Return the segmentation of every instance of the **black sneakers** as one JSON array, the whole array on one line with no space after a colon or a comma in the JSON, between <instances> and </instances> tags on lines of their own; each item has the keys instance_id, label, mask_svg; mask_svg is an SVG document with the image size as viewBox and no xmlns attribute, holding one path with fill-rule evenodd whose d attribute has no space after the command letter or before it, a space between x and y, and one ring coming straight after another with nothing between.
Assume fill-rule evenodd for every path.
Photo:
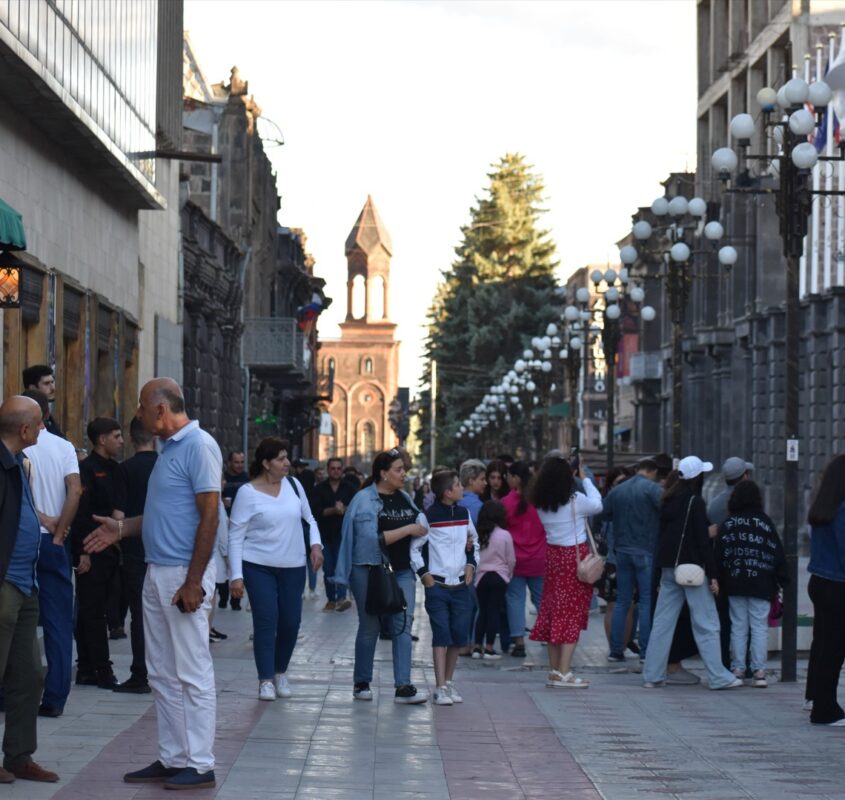
<instances>
[{"instance_id":1,"label":"black sneakers","mask_svg":"<svg viewBox=\"0 0 845 800\"><path fill-rule=\"evenodd\" d=\"M123 693L146 694L151 693L151 688L146 679L142 679L134 677L131 677L124 682L115 685L111 688L114 692Z\"/></svg>"},{"instance_id":2,"label":"black sneakers","mask_svg":"<svg viewBox=\"0 0 845 800\"><path fill-rule=\"evenodd\" d=\"M417 690L415 686L411 685L404 685L397 688L395 692L394 702L398 704L419 704L427 702L429 698L428 692L424 690Z\"/></svg>"}]
</instances>

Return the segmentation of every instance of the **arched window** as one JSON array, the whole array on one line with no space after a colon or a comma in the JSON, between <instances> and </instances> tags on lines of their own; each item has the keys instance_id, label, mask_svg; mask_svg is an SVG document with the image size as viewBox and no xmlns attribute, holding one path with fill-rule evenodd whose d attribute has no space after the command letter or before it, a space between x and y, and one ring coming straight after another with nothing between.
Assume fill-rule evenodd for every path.
<instances>
[{"instance_id":1,"label":"arched window","mask_svg":"<svg viewBox=\"0 0 845 800\"><path fill-rule=\"evenodd\" d=\"M336 362L334 358L330 357L327 361L327 372L336 372Z\"/></svg>"},{"instance_id":2,"label":"arched window","mask_svg":"<svg viewBox=\"0 0 845 800\"><path fill-rule=\"evenodd\" d=\"M375 448L375 439L376 431L374 423L370 421L364 421L361 426L361 435L360 450L362 457L366 460L370 460L374 454Z\"/></svg>"},{"instance_id":3,"label":"arched window","mask_svg":"<svg viewBox=\"0 0 845 800\"><path fill-rule=\"evenodd\" d=\"M332 419L331 426L331 434L328 442L327 443L326 452L327 458L331 458L336 457L338 452L337 431L337 424L334 419Z\"/></svg>"},{"instance_id":4,"label":"arched window","mask_svg":"<svg viewBox=\"0 0 845 800\"><path fill-rule=\"evenodd\" d=\"M376 320L380 320L386 317L385 310L385 282L383 276L377 276L371 281L370 288L370 318Z\"/></svg>"},{"instance_id":5,"label":"arched window","mask_svg":"<svg viewBox=\"0 0 845 800\"><path fill-rule=\"evenodd\" d=\"M373 363L373 359L369 356L362 358L361 374L372 374L374 368Z\"/></svg>"},{"instance_id":6,"label":"arched window","mask_svg":"<svg viewBox=\"0 0 845 800\"><path fill-rule=\"evenodd\" d=\"M363 275L358 274L353 278L352 291L352 318L358 320L366 318L366 283Z\"/></svg>"}]
</instances>

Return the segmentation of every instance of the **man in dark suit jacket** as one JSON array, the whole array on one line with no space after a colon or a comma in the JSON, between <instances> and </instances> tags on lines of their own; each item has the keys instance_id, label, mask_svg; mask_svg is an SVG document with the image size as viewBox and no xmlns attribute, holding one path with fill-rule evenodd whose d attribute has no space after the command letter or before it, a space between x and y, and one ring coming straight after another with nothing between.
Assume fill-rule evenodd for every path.
<instances>
[{"instance_id":1,"label":"man in dark suit jacket","mask_svg":"<svg viewBox=\"0 0 845 800\"><path fill-rule=\"evenodd\" d=\"M59 776L43 768L31 759L37 745L36 728L43 681L43 671L35 636L39 615L38 592L35 575L41 537L39 520L30 489L27 472L30 463L23 456L22 449L35 445L43 425L41 408L35 400L14 395L0 406L0 582L0 673L5 693L5 728L3 740L3 766L0 770L0 782L11 783L17 778L43 782L57 782Z\"/></svg>"}]
</instances>

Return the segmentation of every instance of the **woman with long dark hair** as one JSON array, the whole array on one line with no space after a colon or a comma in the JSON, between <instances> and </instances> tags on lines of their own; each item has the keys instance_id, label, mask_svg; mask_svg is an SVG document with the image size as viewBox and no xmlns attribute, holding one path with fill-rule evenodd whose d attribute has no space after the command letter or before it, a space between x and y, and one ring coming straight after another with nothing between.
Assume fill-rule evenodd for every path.
<instances>
[{"instance_id":1,"label":"woman with long dark hair","mask_svg":"<svg viewBox=\"0 0 845 800\"><path fill-rule=\"evenodd\" d=\"M506 513L506 528L511 535L514 547L516 562L511 580L507 587L506 600L508 625L514 645L511 651L513 657L522 658L526 656L524 635L526 627L526 591L530 592L531 601L537 610L540 606L543 590L543 575L545 566L546 540L545 530L535 507L529 503L527 497L531 475L529 465L523 461L514 461L508 468L508 482L510 491L501 501Z\"/></svg>"},{"instance_id":2,"label":"woman with long dark hair","mask_svg":"<svg viewBox=\"0 0 845 800\"><path fill-rule=\"evenodd\" d=\"M845 455L838 455L828 464L823 473L808 514L808 521L811 527L808 592L814 608L813 639L811 648L805 697L812 708L810 718L812 723L845 726L845 714L837 699L837 688L845 654L845 627L841 618L845 612Z\"/></svg>"},{"instance_id":3,"label":"woman with long dark hair","mask_svg":"<svg viewBox=\"0 0 845 800\"><path fill-rule=\"evenodd\" d=\"M510 534L505 528L507 522L504 506L498 501L488 500L481 508L476 529L478 534L480 550L479 561L475 575L475 585L478 599L479 609L475 632L476 651L484 650L480 656L488 661L502 657L494 651L495 638L499 630L499 623L505 609L506 592L516 563L513 541Z\"/></svg>"},{"instance_id":4,"label":"woman with long dark hair","mask_svg":"<svg viewBox=\"0 0 845 800\"><path fill-rule=\"evenodd\" d=\"M410 554L410 538L424 536L427 532L421 513L409 495L403 490L406 474L406 464L402 451L396 448L377 455L373 462L371 476L349 504L343 521L341 546L335 573L335 582L349 585L356 603L359 625L356 637L353 697L358 700L372 700L371 684L373 677L374 654L380 631L379 617L366 612L366 599L370 567L381 564L386 554L406 601L407 611L391 616L395 703L414 704L425 702L429 693L417 689L411 682L411 628L414 613L416 577L411 567Z\"/></svg>"},{"instance_id":5,"label":"woman with long dark hair","mask_svg":"<svg viewBox=\"0 0 845 800\"><path fill-rule=\"evenodd\" d=\"M660 570L660 586L643 674L644 686L650 688L663 684L666 679L667 668L674 630L685 600L689 607L694 637L709 677L709 689L735 688L743 684L723 664L721 659L720 626L714 598L719 590L717 566L708 531L709 525L704 501L701 497L704 474L713 470L713 465L694 456L687 456L678 464L678 480L664 493L655 566ZM694 564L703 568L705 576L703 583L694 587L676 583L674 569L677 564Z\"/></svg>"},{"instance_id":6,"label":"woman with long dark hair","mask_svg":"<svg viewBox=\"0 0 845 800\"><path fill-rule=\"evenodd\" d=\"M494 459L487 464L486 473L487 484L482 497L484 501L493 500L502 501L504 497L508 494L510 490L508 480L508 466L502 461Z\"/></svg>"},{"instance_id":7,"label":"woman with long dark hair","mask_svg":"<svg viewBox=\"0 0 845 800\"><path fill-rule=\"evenodd\" d=\"M308 528L310 559L315 572L323 561L321 538L302 484L290 475L289 446L287 441L271 437L262 440L257 447L249 471L251 481L240 488L232 505L229 529L228 550L230 569L230 590L232 598L240 599L246 589L249 593L252 609L254 659L257 667L259 683L259 699L270 701L291 696L286 673L296 642L301 621L302 599L306 574L306 555L303 534L303 520Z\"/></svg>"},{"instance_id":8,"label":"woman with long dark hair","mask_svg":"<svg viewBox=\"0 0 845 800\"><path fill-rule=\"evenodd\" d=\"M552 688L586 688L590 684L572 673L571 664L581 631L587 629L589 609L594 587L577 579L577 564L591 553L587 540L587 518L602 512L602 497L581 465L577 475L581 480L585 492L576 491L575 476L569 463L562 455L551 455L544 460L530 487L529 500L535 507L546 532L547 543L542 600L539 613L530 637L532 641L547 642L550 665L546 686Z\"/></svg>"}]
</instances>

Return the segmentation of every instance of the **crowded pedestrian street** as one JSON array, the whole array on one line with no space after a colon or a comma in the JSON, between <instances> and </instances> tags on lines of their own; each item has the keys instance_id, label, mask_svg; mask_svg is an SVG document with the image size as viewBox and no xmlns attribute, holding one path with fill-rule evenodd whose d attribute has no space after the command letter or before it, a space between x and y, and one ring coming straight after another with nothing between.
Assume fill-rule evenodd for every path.
<instances>
[{"instance_id":1,"label":"crowded pedestrian street","mask_svg":"<svg viewBox=\"0 0 845 800\"><path fill-rule=\"evenodd\" d=\"M302 632L290 669L292 697L270 704L256 700L249 611L218 610L213 624L229 638L212 646L218 691L217 786L191 795L226 800L289 800L311 798L354 800L455 800L459 798L595 800L654 800L668 798L715 800L831 800L842 798L845 781L841 735L808 724L799 685L772 683L767 691L709 692L701 686L669 686L659 691L642 690L640 676L607 665L601 612L594 610L575 664L592 682L588 692L557 692L544 687L545 651L532 642L525 662L506 657L493 664L462 658L456 678L465 702L449 707L394 705L389 642L378 643L374 703L353 703L351 692L355 613L321 613L324 597L304 600ZM172 796L161 787L123 784L126 769L145 765L157 755L151 697L108 693L91 686L73 689L62 717L39 722L39 762L63 776L59 784L19 783L3 788L4 797L32 800L125 800ZM419 685L432 684L430 626L420 619L413 626L421 641L414 643L413 674ZM117 671L124 672L132 659L125 639L112 646ZM695 658L686 664L693 673L702 674Z\"/></svg>"}]
</instances>

